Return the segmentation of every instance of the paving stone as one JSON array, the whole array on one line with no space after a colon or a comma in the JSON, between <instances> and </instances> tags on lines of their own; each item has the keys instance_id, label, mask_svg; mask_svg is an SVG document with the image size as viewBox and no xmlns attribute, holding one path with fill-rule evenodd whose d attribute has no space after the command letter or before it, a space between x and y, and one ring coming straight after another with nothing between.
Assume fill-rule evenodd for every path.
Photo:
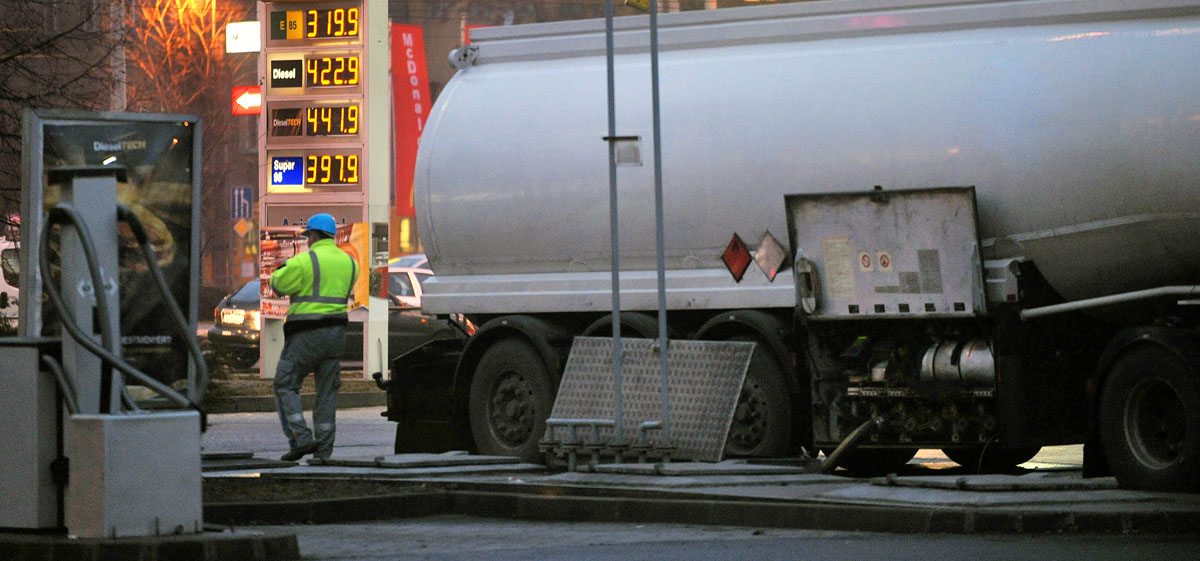
<instances>
[{"instance_id":1,"label":"paving stone","mask_svg":"<svg viewBox=\"0 0 1200 561\"><path fill-rule=\"evenodd\" d=\"M873 485L941 489L953 489L969 491L1034 491L1101 490L1118 488L1115 478L1109 477L1087 479L1043 474L1007 475L992 474L988 475L954 476L891 476L871 479Z\"/></svg>"}]
</instances>

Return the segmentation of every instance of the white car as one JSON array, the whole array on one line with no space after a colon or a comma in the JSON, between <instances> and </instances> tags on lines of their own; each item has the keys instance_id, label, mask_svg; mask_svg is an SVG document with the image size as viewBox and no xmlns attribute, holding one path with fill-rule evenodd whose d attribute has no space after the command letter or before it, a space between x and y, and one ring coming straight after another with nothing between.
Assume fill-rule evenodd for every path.
<instances>
[{"instance_id":1,"label":"white car","mask_svg":"<svg viewBox=\"0 0 1200 561\"><path fill-rule=\"evenodd\" d=\"M410 308L421 308L422 283L427 279L433 276L433 272L427 268L389 264L388 296L391 307Z\"/></svg>"}]
</instances>

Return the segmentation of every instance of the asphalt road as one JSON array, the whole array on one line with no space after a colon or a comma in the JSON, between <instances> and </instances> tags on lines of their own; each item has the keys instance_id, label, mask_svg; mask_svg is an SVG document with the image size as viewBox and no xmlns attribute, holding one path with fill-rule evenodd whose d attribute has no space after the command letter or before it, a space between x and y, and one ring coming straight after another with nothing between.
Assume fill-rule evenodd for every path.
<instances>
[{"instance_id":1,"label":"asphalt road","mask_svg":"<svg viewBox=\"0 0 1200 561\"><path fill-rule=\"evenodd\" d=\"M701 560L792 561L796 560L865 561L922 561L1103 560L1176 560L1194 558L1200 539L1196 536L1082 535L1005 536L905 535L667 524L525 522L457 516L440 516L413 520L347 525L289 526L286 531L296 533L304 560L369 561L398 560L478 561L543 560L566 561L690 561ZM240 531L280 531L279 527L265 528L245 527Z\"/></svg>"},{"instance_id":2,"label":"asphalt road","mask_svg":"<svg viewBox=\"0 0 1200 561\"><path fill-rule=\"evenodd\" d=\"M210 415L209 428L203 436L202 444L204 452L253 452L256 457L277 459L289 449L277 412L265 413L236 413ZM385 407L342 409L337 414L336 435L334 457L374 456L392 454L396 424L380 416ZM307 411L306 421L311 429L311 411Z\"/></svg>"}]
</instances>

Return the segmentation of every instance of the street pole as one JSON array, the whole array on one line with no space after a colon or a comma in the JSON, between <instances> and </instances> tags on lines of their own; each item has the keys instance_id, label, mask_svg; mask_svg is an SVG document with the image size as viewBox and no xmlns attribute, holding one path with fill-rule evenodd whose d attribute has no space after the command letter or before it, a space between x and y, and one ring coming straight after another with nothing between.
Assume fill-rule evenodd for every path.
<instances>
[{"instance_id":1,"label":"street pole","mask_svg":"<svg viewBox=\"0 0 1200 561\"><path fill-rule=\"evenodd\" d=\"M624 437L623 424L622 361L622 343L621 338L619 272L620 263L616 148L615 93L614 61L613 0L606 0L606 49L607 85L608 137L610 209L610 224L612 281L612 319L614 392L614 410L615 431L614 438L617 443L623 443Z\"/></svg>"},{"instance_id":2,"label":"street pole","mask_svg":"<svg viewBox=\"0 0 1200 561\"><path fill-rule=\"evenodd\" d=\"M655 206L658 292L658 316L661 381L661 432L664 446L669 445L670 438L668 362L668 347L665 284L665 255L662 172L661 134L659 84L659 67L657 9L658 0L650 0L650 30L653 142L653 152L655 183Z\"/></svg>"}]
</instances>

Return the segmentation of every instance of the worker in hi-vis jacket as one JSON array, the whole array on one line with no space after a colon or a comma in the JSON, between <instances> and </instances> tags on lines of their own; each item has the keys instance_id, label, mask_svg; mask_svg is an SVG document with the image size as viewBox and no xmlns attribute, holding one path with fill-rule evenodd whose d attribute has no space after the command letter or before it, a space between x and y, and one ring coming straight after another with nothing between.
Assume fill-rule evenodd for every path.
<instances>
[{"instance_id":1,"label":"worker in hi-vis jacket","mask_svg":"<svg viewBox=\"0 0 1200 561\"><path fill-rule=\"evenodd\" d=\"M280 459L295 462L307 454L326 460L332 453L335 437L336 397L340 382L340 364L345 345L345 329L348 322L347 306L358 273L356 261L335 244L336 224L331 214L319 213L310 217L302 234L308 239L309 250L292 257L271 275L270 286L276 294L291 298L284 326L285 342L274 376L274 389L283 430L291 449ZM306 426L299 393L303 381L310 371L315 373L316 403L313 412L313 431Z\"/></svg>"}]
</instances>

